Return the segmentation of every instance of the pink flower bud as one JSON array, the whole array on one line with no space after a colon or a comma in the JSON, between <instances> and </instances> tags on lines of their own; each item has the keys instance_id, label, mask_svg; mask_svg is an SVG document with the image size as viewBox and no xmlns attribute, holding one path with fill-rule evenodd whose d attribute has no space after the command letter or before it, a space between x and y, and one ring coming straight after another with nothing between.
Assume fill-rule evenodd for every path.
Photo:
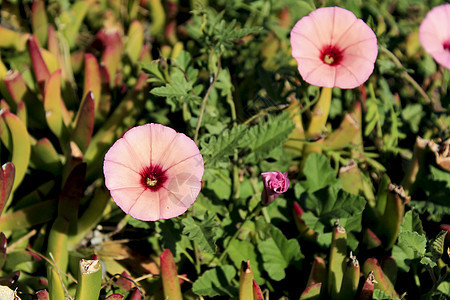
<instances>
[{"instance_id":1,"label":"pink flower bud","mask_svg":"<svg viewBox=\"0 0 450 300\"><path fill-rule=\"evenodd\" d=\"M282 173L278 171L269 172L261 173L263 180L264 188L262 192L261 198L262 206L266 206L270 204L281 194L287 191L289 184L289 180L287 177L287 173Z\"/></svg>"}]
</instances>

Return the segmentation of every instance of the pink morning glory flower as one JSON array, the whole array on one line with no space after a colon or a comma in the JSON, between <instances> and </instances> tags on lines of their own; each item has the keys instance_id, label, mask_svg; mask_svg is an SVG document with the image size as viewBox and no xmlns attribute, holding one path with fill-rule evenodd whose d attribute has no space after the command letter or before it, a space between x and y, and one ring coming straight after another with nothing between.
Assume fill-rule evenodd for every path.
<instances>
[{"instance_id":1,"label":"pink morning glory flower","mask_svg":"<svg viewBox=\"0 0 450 300\"><path fill-rule=\"evenodd\" d=\"M150 221L172 218L184 213L195 201L201 189L201 181L204 171L203 159L195 142L185 135L165 126L158 124L147 124L135 127L126 132L122 138L118 139L108 151L105 156L103 168L105 177L105 185L109 190L114 201L124 212L139 220Z\"/></svg>"},{"instance_id":2,"label":"pink morning glory flower","mask_svg":"<svg viewBox=\"0 0 450 300\"><path fill-rule=\"evenodd\" d=\"M297 60L299 73L305 81L313 85L330 88L337 87L348 89L357 87L365 82L373 72L375 62L378 52L377 39L371 28L350 11L337 7L323 7L315 10L297 22L291 32L292 56Z\"/></svg>"},{"instance_id":3,"label":"pink morning glory flower","mask_svg":"<svg viewBox=\"0 0 450 300\"><path fill-rule=\"evenodd\" d=\"M289 184L289 180L287 177L288 173L282 173L278 171L269 172L261 173L263 180L264 188L261 195L261 201L262 205L266 206L270 204L281 194L287 191Z\"/></svg>"},{"instance_id":4,"label":"pink morning glory flower","mask_svg":"<svg viewBox=\"0 0 450 300\"><path fill-rule=\"evenodd\" d=\"M440 64L450 70L450 4L444 4L433 8L434 9L428 12L425 18L422 22L419 28L419 40L424 49L428 53Z\"/></svg>"}]
</instances>

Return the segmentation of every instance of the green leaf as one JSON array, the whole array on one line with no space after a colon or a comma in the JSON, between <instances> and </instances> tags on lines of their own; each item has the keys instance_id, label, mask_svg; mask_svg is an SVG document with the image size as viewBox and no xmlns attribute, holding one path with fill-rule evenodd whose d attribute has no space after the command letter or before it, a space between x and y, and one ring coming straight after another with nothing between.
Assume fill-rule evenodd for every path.
<instances>
[{"instance_id":1,"label":"green leaf","mask_svg":"<svg viewBox=\"0 0 450 300\"><path fill-rule=\"evenodd\" d=\"M402 109L401 115L403 120L408 123L413 133L417 133L419 129L420 120L425 114L423 110L423 105L418 103L408 105Z\"/></svg>"},{"instance_id":2,"label":"green leaf","mask_svg":"<svg viewBox=\"0 0 450 300\"><path fill-rule=\"evenodd\" d=\"M234 154L234 150L238 148L242 143L242 139L247 129L247 127L243 125L239 125L229 129L225 130L222 134L217 136L213 136L208 139L204 139L200 142L201 148L201 152L204 157L205 161L205 165L217 166L218 163L227 160L230 156Z\"/></svg>"},{"instance_id":3,"label":"green leaf","mask_svg":"<svg viewBox=\"0 0 450 300\"><path fill-rule=\"evenodd\" d=\"M153 88L151 92L153 94L157 96L164 97L173 97L178 98L186 96L188 96L188 92L192 89L192 83L186 81L184 77L178 76L172 76L171 79L172 79L171 83L169 83L162 87Z\"/></svg>"},{"instance_id":4,"label":"green leaf","mask_svg":"<svg viewBox=\"0 0 450 300\"><path fill-rule=\"evenodd\" d=\"M400 227L400 232L401 232L405 231L416 232L421 235L424 235L425 233L423 229L421 220L420 219L419 215L416 211L412 210L406 212L403 218L402 223Z\"/></svg>"},{"instance_id":5,"label":"green leaf","mask_svg":"<svg viewBox=\"0 0 450 300\"><path fill-rule=\"evenodd\" d=\"M332 186L318 190L314 193L307 196L305 200L305 209L315 212L316 216L323 220L329 220L339 218L347 218L362 213L366 203L366 200L361 196L349 193L335 186Z\"/></svg>"},{"instance_id":6,"label":"green leaf","mask_svg":"<svg viewBox=\"0 0 450 300\"><path fill-rule=\"evenodd\" d=\"M61 97L61 70L57 70L52 74L47 82L45 89L44 104L46 115L47 122L49 127L54 134L60 139L64 131L64 127L62 113L62 107L63 103Z\"/></svg>"},{"instance_id":7,"label":"green leaf","mask_svg":"<svg viewBox=\"0 0 450 300\"><path fill-rule=\"evenodd\" d=\"M22 181L25 175L28 168L31 153L30 138L27 129L24 124L17 116L12 113L8 111L4 111L0 113L0 114L9 130L12 141L11 161L15 167L15 176L11 193L13 193Z\"/></svg>"},{"instance_id":8,"label":"green leaf","mask_svg":"<svg viewBox=\"0 0 450 300\"><path fill-rule=\"evenodd\" d=\"M437 266L436 262L431 259L430 257L425 256L421 258L420 263L424 265L427 265L432 268L436 266Z\"/></svg>"},{"instance_id":9,"label":"green leaf","mask_svg":"<svg viewBox=\"0 0 450 300\"><path fill-rule=\"evenodd\" d=\"M426 237L423 235L421 235L416 232L404 231L399 234L398 241L399 244L402 244L414 250L418 255L422 256L425 254L426 246Z\"/></svg>"},{"instance_id":10,"label":"green leaf","mask_svg":"<svg viewBox=\"0 0 450 300\"><path fill-rule=\"evenodd\" d=\"M395 300L399 299L398 297L394 298L393 298L390 296L385 292L379 289L375 289L373 293L372 299L386 300L387 299L395 299Z\"/></svg>"},{"instance_id":11,"label":"green leaf","mask_svg":"<svg viewBox=\"0 0 450 300\"><path fill-rule=\"evenodd\" d=\"M442 170L433 166L430 166L431 179L434 181L438 181L443 182L447 185L445 185L446 188L450 188L450 173Z\"/></svg>"},{"instance_id":12,"label":"green leaf","mask_svg":"<svg viewBox=\"0 0 450 300\"><path fill-rule=\"evenodd\" d=\"M138 228L147 229L152 229L151 222L147 222L135 219L133 217L129 217L127 221L127 223L133 227Z\"/></svg>"},{"instance_id":13,"label":"green leaf","mask_svg":"<svg viewBox=\"0 0 450 300\"><path fill-rule=\"evenodd\" d=\"M196 294L203 296L207 296L211 297L218 296L226 296L231 297L237 295L237 289L230 284L231 280L235 277L236 273L235 267L228 265L223 265L207 271L200 277L195 281L192 287L192 291Z\"/></svg>"},{"instance_id":14,"label":"green leaf","mask_svg":"<svg viewBox=\"0 0 450 300\"><path fill-rule=\"evenodd\" d=\"M285 119L288 115L284 114L261 125L255 125L249 129L243 139L245 141L250 145L251 153L246 158L247 163L255 159L258 160L263 158L267 158L269 152L283 144L288 138L290 134L295 128L295 123L289 119Z\"/></svg>"},{"instance_id":15,"label":"green leaf","mask_svg":"<svg viewBox=\"0 0 450 300\"><path fill-rule=\"evenodd\" d=\"M447 231L441 231L437 236L431 243L430 246L430 250L431 258L435 261L439 260L442 255L444 251L444 247L446 235L447 235Z\"/></svg>"},{"instance_id":16,"label":"green leaf","mask_svg":"<svg viewBox=\"0 0 450 300\"><path fill-rule=\"evenodd\" d=\"M286 275L284 270L293 262L296 262L304 257L300 250L300 246L295 238L288 240L280 230L273 226L270 232L271 237L263 241L258 244L258 250L261 252L264 264L264 268L269 275L269 277L277 281L282 280Z\"/></svg>"},{"instance_id":17,"label":"green leaf","mask_svg":"<svg viewBox=\"0 0 450 300\"><path fill-rule=\"evenodd\" d=\"M215 242L218 237L217 232L218 228L215 219L215 215L210 216L206 213L204 221L197 221L190 216L183 220L182 222L184 226L182 234L187 235L192 240L197 242L201 249L209 253L216 253L216 246Z\"/></svg>"},{"instance_id":18,"label":"green leaf","mask_svg":"<svg viewBox=\"0 0 450 300\"><path fill-rule=\"evenodd\" d=\"M253 272L255 281L260 285L264 283L264 279L262 278L258 262L256 249L254 245L247 241L243 241L235 239L229 246L228 254L236 267L240 269L242 261L250 260L250 265Z\"/></svg>"},{"instance_id":19,"label":"green leaf","mask_svg":"<svg viewBox=\"0 0 450 300\"><path fill-rule=\"evenodd\" d=\"M440 283L437 289L442 293L448 296L450 296L450 282L446 281Z\"/></svg>"},{"instance_id":20,"label":"green leaf","mask_svg":"<svg viewBox=\"0 0 450 300\"><path fill-rule=\"evenodd\" d=\"M307 180L301 183L306 190L310 193L312 193L326 186L331 185L337 184L340 182L336 177L336 173L331 166L329 160L325 155L318 153L312 153L307 159L305 164L304 171Z\"/></svg>"}]
</instances>

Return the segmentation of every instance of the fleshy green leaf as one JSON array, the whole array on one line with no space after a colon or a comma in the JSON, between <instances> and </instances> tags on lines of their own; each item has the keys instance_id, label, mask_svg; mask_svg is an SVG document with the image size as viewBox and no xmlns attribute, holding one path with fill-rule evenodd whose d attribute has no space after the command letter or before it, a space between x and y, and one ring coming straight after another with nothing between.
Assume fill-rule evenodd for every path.
<instances>
[{"instance_id":1,"label":"fleshy green leaf","mask_svg":"<svg viewBox=\"0 0 450 300\"><path fill-rule=\"evenodd\" d=\"M197 221L190 216L183 220L182 222L184 226L182 234L186 234L192 240L196 241L201 248L203 250L209 253L216 253L216 246L215 242L218 238L217 233L217 225L215 219L215 215L208 216L206 213L204 221Z\"/></svg>"},{"instance_id":2,"label":"fleshy green leaf","mask_svg":"<svg viewBox=\"0 0 450 300\"><path fill-rule=\"evenodd\" d=\"M12 146L11 161L15 167L15 176L12 191L16 189L22 181L24 177L27 170L30 158L31 149L30 142L30 137L26 128L22 121L15 115L5 110L1 115L7 126L9 130L12 141Z\"/></svg>"},{"instance_id":3,"label":"fleshy green leaf","mask_svg":"<svg viewBox=\"0 0 450 300\"><path fill-rule=\"evenodd\" d=\"M236 276L236 271L234 267L229 265L223 265L207 271L195 281L192 287L192 291L197 294L203 296L207 296L211 297L218 296L224 296L231 297L237 295L237 289L230 284L231 280Z\"/></svg>"},{"instance_id":4,"label":"fleshy green leaf","mask_svg":"<svg viewBox=\"0 0 450 300\"><path fill-rule=\"evenodd\" d=\"M47 124L48 122L49 127L56 136L60 138L63 132L62 104L61 93L61 70L58 70L51 75L45 87L44 106L46 114Z\"/></svg>"},{"instance_id":5,"label":"fleshy green leaf","mask_svg":"<svg viewBox=\"0 0 450 300\"><path fill-rule=\"evenodd\" d=\"M291 263L299 260L304 257L300 250L300 246L295 238L288 240L280 230L273 226L270 232L271 237L258 244L258 249L262 255L264 264L264 268L271 278L278 281L283 279L285 276L285 270Z\"/></svg>"}]
</instances>

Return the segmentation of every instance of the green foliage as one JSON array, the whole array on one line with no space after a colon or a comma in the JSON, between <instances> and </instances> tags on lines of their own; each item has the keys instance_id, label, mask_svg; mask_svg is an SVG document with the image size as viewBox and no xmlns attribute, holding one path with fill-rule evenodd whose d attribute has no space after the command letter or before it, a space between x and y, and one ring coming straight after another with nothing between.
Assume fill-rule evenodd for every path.
<instances>
[{"instance_id":1,"label":"green foliage","mask_svg":"<svg viewBox=\"0 0 450 300\"><path fill-rule=\"evenodd\" d=\"M237 294L238 290L231 285L231 280L236 276L236 269L232 266L226 265L222 265L206 271L194 282L192 290L195 293L202 296L207 296L211 297L218 296L226 296L231 297Z\"/></svg>"},{"instance_id":2,"label":"green foliage","mask_svg":"<svg viewBox=\"0 0 450 300\"><path fill-rule=\"evenodd\" d=\"M192 240L198 243L201 249L209 253L216 253L216 246L215 242L218 238L217 233L218 228L215 219L215 215L209 216L207 213L203 221L198 221L193 218L189 216L185 219L182 222L184 226L182 234L186 234Z\"/></svg>"},{"instance_id":3,"label":"green foliage","mask_svg":"<svg viewBox=\"0 0 450 300\"><path fill-rule=\"evenodd\" d=\"M217 136L213 136L206 140L201 141L201 150L203 157L204 155L205 164L213 167L217 166L221 162L225 162L229 161L229 157L234 154L235 149L238 149L240 144L243 145L243 138L247 129L245 125L241 125L225 130L221 135Z\"/></svg>"},{"instance_id":4,"label":"green foliage","mask_svg":"<svg viewBox=\"0 0 450 300\"><path fill-rule=\"evenodd\" d=\"M271 151L282 145L287 139L289 135L294 129L295 125L291 120L287 120L287 115L281 115L280 117L274 118L263 124L254 126L249 129L245 137L245 138L249 143L250 153L246 159L247 162L251 162L260 160L265 157L270 156Z\"/></svg>"},{"instance_id":5,"label":"green foliage","mask_svg":"<svg viewBox=\"0 0 450 300\"><path fill-rule=\"evenodd\" d=\"M294 239L288 240L279 229L273 226L270 231L270 238L258 244L258 250L261 252L264 263L264 268L271 278L278 281L283 279L285 276L285 270L290 264L298 261L303 258L298 242Z\"/></svg>"}]
</instances>

